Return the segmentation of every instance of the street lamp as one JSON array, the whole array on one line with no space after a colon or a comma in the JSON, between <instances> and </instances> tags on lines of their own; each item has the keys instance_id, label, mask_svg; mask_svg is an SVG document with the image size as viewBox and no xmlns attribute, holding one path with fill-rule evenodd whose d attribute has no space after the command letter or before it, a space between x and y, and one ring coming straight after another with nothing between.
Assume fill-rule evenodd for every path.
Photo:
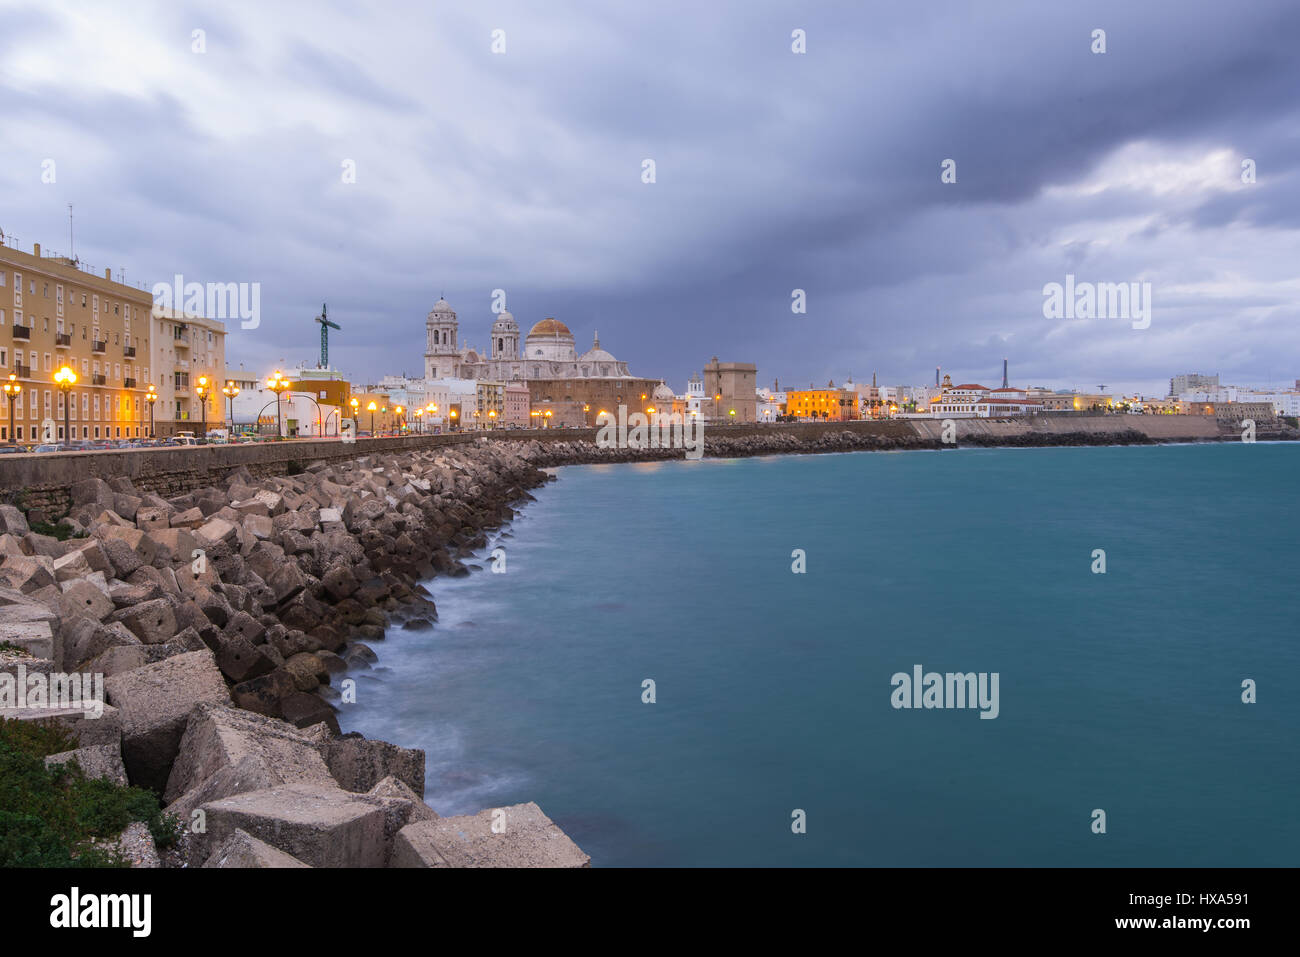
<instances>
[{"instance_id":1,"label":"street lamp","mask_svg":"<svg viewBox=\"0 0 1300 957\"><path fill-rule=\"evenodd\" d=\"M22 385L17 379L17 375L11 373L3 385L4 392L8 400L9 410L9 438L10 444L17 444L14 432L14 402L22 390Z\"/></svg>"},{"instance_id":2,"label":"street lamp","mask_svg":"<svg viewBox=\"0 0 1300 957\"><path fill-rule=\"evenodd\" d=\"M404 408L400 405L394 406L395 420L395 427L400 431L402 427Z\"/></svg>"},{"instance_id":3,"label":"street lamp","mask_svg":"<svg viewBox=\"0 0 1300 957\"><path fill-rule=\"evenodd\" d=\"M69 424L70 410L70 392L77 380L77 376L70 366L65 365L55 374L54 379L63 395L65 416L65 435L64 440L65 448L70 447L70 428Z\"/></svg>"},{"instance_id":4,"label":"street lamp","mask_svg":"<svg viewBox=\"0 0 1300 957\"><path fill-rule=\"evenodd\" d=\"M195 390L197 395L200 400L202 409L202 433L203 439L205 442L207 438L206 419L206 404L211 390L208 377L204 376L199 376Z\"/></svg>"},{"instance_id":5,"label":"street lamp","mask_svg":"<svg viewBox=\"0 0 1300 957\"><path fill-rule=\"evenodd\" d=\"M235 427L233 419L233 401L240 391L233 380L227 380L226 385L221 391L229 399L230 419L230 431L233 437Z\"/></svg>"},{"instance_id":6,"label":"street lamp","mask_svg":"<svg viewBox=\"0 0 1300 957\"><path fill-rule=\"evenodd\" d=\"M148 392L146 396L150 413L150 439L155 438L154 419L154 406L158 398L155 386L151 383L148 387Z\"/></svg>"},{"instance_id":7,"label":"street lamp","mask_svg":"<svg viewBox=\"0 0 1300 957\"><path fill-rule=\"evenodd\" d=\"M291 387L291 383L283 378L278 369L267 382L267 388L273 392L276 396L277 418L277 440L281 438L283 433L281 405L280 398L282 393Z\"/></svg>"},{"instance_id":8,"label":"street lamp","mask_svg":"<svg viewBox=\"0 0 1300 957\"><path fill-rule=\"evenodd\" d=\"M422 433L423 431L423 420L424 409L417 409L413 411L416 418L416 431Z\"/></svg>"},{"instance_id":9,"label":"street lamp","mask_svg":"<svg viewBox=\"0 0 1300 957\"><path fill-rule=\"evenodd\" d=\"M374 436L374 415L378 408L378 404L373 400L368 404L367 409L370 413L370 421L371 427L370 431L372 439Z\"/></svg>"}]
</instances>

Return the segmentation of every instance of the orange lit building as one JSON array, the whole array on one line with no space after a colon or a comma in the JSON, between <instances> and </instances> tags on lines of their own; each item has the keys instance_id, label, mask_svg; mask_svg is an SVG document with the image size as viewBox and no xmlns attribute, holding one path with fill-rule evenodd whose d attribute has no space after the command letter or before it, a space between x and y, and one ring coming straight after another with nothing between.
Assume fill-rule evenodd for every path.
<instances>
[{"instance_id":1,"label":"orange lit building","mask_svg":"<svg viewBox=\"0 0 1300 957\"><path fill-rule=\"evenodd\" d=\"M859 396L858 391L836 387L831 381L825 389L812 388L805 390L787 389L786 414L802 420L846 421L859 419Z\"/></svg>"}]
</instances>

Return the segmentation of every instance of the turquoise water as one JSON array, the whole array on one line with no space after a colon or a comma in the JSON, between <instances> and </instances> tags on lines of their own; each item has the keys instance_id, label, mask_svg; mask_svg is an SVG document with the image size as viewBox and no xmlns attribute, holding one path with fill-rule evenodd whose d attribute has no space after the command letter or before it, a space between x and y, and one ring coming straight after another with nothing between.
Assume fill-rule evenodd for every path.
<instances>
[{"instance_id":1,"label":"turquoise water","mask_svg":"<svg viewBox=\"0 0 1300 957\"><path fill-rule=\"evenodd\" d=\"M1295 493L1300 445L1263 444L874 453L564 468L507 530L506 572L431 583L441 618L432 632L389 631L376 670L358 675L358 700L340 715L344 728L428 750L427 800L443 815L534 800L600 865L1158 866L1293 865L1300 861L1297 663L1296 543L1300 512ZM999 673L999 716L981 720L977 710L892 708L892 674L924 670ZM1258 682L1258 704L1241 703L1241 683ZM806 811L806 834L791 833L793 809ZM795 548L807 552L806 574L790 571ZM1092 834L1092 811L1106 812L1106 834ZM1090 571L1097 548L1106 550L1106 575ZM656 704L641 702L645 678L656 681Z\"/></svg>"}]
</instances>

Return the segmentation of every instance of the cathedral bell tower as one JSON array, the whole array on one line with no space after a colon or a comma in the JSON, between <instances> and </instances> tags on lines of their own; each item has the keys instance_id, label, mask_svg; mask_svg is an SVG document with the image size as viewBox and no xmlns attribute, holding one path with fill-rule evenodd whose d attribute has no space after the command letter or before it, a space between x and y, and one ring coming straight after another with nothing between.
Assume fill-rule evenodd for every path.
<instances>
[{"instance_id":1,"label":"cathedral bell tower","mask_svg":"<svg viewBox=\"0 0 1300 957\"><path fill-rule=\"evenodd\" d=\"M458 372L460 353L458 343L458 317L444 298L440 298L427 315L426 328L425 379L455 377Z\"/></svg>"}]
</instances>

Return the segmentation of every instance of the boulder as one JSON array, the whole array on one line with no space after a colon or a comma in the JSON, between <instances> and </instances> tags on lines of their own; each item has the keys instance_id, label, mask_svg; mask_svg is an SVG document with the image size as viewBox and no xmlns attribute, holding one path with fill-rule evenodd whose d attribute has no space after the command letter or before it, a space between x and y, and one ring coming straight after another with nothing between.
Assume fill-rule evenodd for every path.
<instances>
[{"instance_id":1,"label":"boulder","mask_svg":"<svg viewBox=\"0 0 1300 957\"><path fill-rule=\"evenodd\" d=\"M132 784L162 791L165 786L191 711L195 706L204 703L229 704L230 694L210 651L206 650L177 655L133 671L111 676L105 680L108 702L121 711L124 761Z\"/></svg>"},{"instance_id":2,"label":"boulder","mask_svg":"<svg viewBox=\"0 0 1300 957\"><path fill-rule=\"evenodd\" d=\"M335 780L346 790L358 792L367 792L386 777L393 776L409 787L416 794L422 797L424 793L425 765L425 751L417 749L409 749L376 739L366 739L355 733L328 741L323 748L325 760Z\"/></svg>"},{"instance_id":3,"label":"boulder","mask_svg":"<svg viewBox=\"0 0 1300 957\"><path fill-rule=\"evenodd\" d=\"M47 768L75 761L78 765L86 778L107 780L125 787L128 783L127 775L119 748L114 744L83 747L70 751L47 756L44 760Z\"/></svg>"},{"instance_id":4,"label":"boulder","mask_svg":"<svg viewBox=\"0 0 1300 957\"><path fill-rule=\"evenodd\" d=\"M10 505L0 505L0 533L13 535L19 537L27 535L30 530L26 517L17 507Z\"/></svg>"},{"instance_id":5,"label":"boulder","mask_svg":"<svg viewBox=\"0 0 1300 957\"><path fill-rule=\"evenodd\" d=\"M262 789L225 798L203 805L207 827L207 846L220 847L239 829L314 867L379 867L384 865L384 808L361 797L327 785L298 784Z\"/></svg>"},{"instance_id":6,"label":"boulder","mask_svg":"<svg viewBox=\"0 0 1300 957\"><path fill-rule=\"evenodd\" d=\"M475 815L440 818L413 823L402 828L395 839L391 867L498 867L569 868L590 866L590 858L532 802L503 808L486 809Z\"/></svg>"},{"instance_id":7,"label":"boulder","mask_svg":"<svg viewBox=\"0 0 1300 957\"><path fill-rule=\"evenodd\" d=\"M254 837L237 827L213 853L201 867L206 868L304 868L309 866L296 858Z\"/></svg>"},{"instance_id":8,"label":"boulder","mask_svg":"<svg viewBox=\"0 0 1300 957\"><path fill-rule=\"evenodd\" d=\"M109 616L109 621L120 621L145 644L155 644L168 641L176 634L177 625L171 604L165 599L156 599L122 609Z\"/></svg>"}]
</instances>

